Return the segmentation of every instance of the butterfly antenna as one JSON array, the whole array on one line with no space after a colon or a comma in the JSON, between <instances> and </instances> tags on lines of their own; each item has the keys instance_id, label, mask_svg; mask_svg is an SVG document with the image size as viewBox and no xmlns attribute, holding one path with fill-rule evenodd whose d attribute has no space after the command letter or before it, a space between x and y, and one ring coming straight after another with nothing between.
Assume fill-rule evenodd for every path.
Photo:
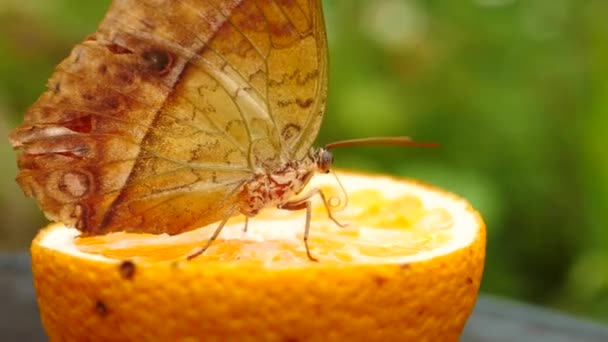
<instances>
[{"instance_id":1,"label":"butterfly antenna","mask_svg":"<svg viewBox=\"0 0 608 342\"><path fill-rule=\"evenodd\" d=\"M344 205L342 206L342 210L346 208L348 204L349 199L348 198L348 194L346 190L336 173L332 170L330 171L338 183L342 193L344 194L345 202L344 200ZM340 205L340 203L337 204Z\"/></svg>"},{"instance_id":2,"label":"butterfly antenna","mask_svg":"<svg viewBox=\"0 0 608 342\"><path fill-rule=\"evenodd\" d=\"M355 139L339 141L327 144L324 148L328 150L339 147L360 146L388 145L399 146L424 147L437 147L440 145L437 143L425 142L417 142L413 141L410 137L371 137L367 138Z\"/></svg>"}]
</instances>

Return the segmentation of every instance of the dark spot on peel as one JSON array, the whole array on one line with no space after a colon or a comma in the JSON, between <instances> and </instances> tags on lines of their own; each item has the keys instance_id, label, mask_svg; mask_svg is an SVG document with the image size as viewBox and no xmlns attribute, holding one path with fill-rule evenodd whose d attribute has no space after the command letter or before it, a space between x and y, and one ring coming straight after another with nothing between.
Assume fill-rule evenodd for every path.
<instances>
[{"instance_id":1,"label":"dark spot on peel","mask_svg":"<svg viewBox=\"0 0 608 342\"><path fill-rule=\"evenodd\" d=\"M420 309L417 313L418 316L420 316L424 314L425 310L424 309Z\"/></svg>"},{"instance_id":2,"label":"dark spot on peel","mask_svg":"<svg viewBox=\"0 0 608 342\"><path fill-rule=\"evenodd\" d=\"M103 64L98 67L98 71L101 75L105 75L107 72L107 65Z\"/></svg>"},{"instance_id":3,"label":"dark spot on peel","mask_svg":"<svg viewBox=\"0 0 608 342\"><path fill-rule=\"evenodd\" d=\"M409 265L411 264L405 263L398 266L400 267L400 268L405 271L409 271L411 266Z\"/></svg>"},{"instance_id":4,"label":"dark spot on peel","mask_svg":"<svg viewBox=\"0 0 608 342\"><path fill-rule=\"evenodd\" d=\"M384 285L387 281L387 279L383 277L379 276L376 276L374 279L375 282L378 287L380 287Z\"/></svg>"},{"instance_id":5,"label":"dark spot on peel","mask_svg":"<svg viewBox=\"0 0 608 342\"><path fill-rule=\"evenodd\" d=\"M155 49L153 50L146 51L143 55L144 66L147 70L157 74L162 75L166 74L170 69L173 63L173 56L169 52Z\"/></svg>"},{"instance_id":6,"label":"dark spot on peel","mask_svg":"<svg viewBox=\"0 0 608 342\"><path fill-rule=\"evenodd\" d=\"M121 275L123 279L129 280L133 279L134 276L136 272L136 267L135 263L129 260L125 260L120 264L119 269L120 275Z\"/></svg>"},{"instance_id":7,"label":"dark spot on peel","mask_svg":"<svg viewBox=\"0 0 608 342\"><path fill-rule=\"evenodd\" d=\"M121 54L131 54L134 52L133 51L125 47L121 46L117 44L110 44L105 47L111 52L111 53L120 55Z\"/></svg>"},{"instance_id":8,"label":"dark spot on peel","mask_svg":"<svg viewBox=\"0 0 608 342\"><path fill-rule=\"evenodd\" d=\"M101 317L104 317L108 315L108 309L104 302L100 301L102 300L97 300L96 304L95 305L95 310L97 314Z\"/></svg>"},{"instance_id":9,"label":"dark spot on peel","mask_svg":"<svg viewBox=\"0 0 608 342\"><path fill-rule=\"evenodd\" d=\"M472 283L473 285L473 279L471 277L467 277L466 280L467 284L471 285Z\"/></svg>"}]
</instances>

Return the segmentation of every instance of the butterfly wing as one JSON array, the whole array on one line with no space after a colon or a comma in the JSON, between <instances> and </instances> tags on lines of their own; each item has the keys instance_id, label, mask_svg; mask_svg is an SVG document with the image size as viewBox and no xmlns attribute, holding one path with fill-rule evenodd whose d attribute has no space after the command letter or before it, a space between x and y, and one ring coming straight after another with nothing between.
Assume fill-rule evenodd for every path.
<instances>
[{"instance_id":1,"label":"butterfly wing","mask_svg":"<svg viewBox=\"0 0 608 342\"><path fill-rule=\"evenodd\" d=\"M325 42L319 1L253 1L151 0L147 1L115 0L96 33L74 48L70 56L59 65L49 81L48 89L27 112L23 124L10 134L12 143L20 152L18 181L27 194L37 199L48 218L74 226L90 234L127 230L156 233L176 233L219 220L232 211L242 186L257 168L274 166L284 158L303 156L319 128L325 96Z\"/></svg>"},{"instance_id":2,"label":"butterfly wing","mask_svg":"<svg viewBox=\"0 0 608 342\"><path fill-rule=\"evenodd\" d=\"M280 136L282 154L288 160L300 160L306 156L318 133L324 114L327 95L327 44L321 0L298 0L296 1L277 1L278 6L266 9L267 17L280 18L279 12L283 14L283 19L272 23L272 31L277 33L271 41L272 47L267 59L269 73L268 90L268 99L269 109Z\"/></svg>"}]
</instances>

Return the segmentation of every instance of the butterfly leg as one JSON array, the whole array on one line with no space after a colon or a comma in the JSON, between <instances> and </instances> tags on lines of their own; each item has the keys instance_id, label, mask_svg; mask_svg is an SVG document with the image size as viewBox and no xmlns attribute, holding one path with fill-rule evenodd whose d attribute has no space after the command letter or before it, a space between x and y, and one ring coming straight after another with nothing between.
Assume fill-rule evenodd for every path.
<instances>
[{"instance_id":1,"label":"butterfly leg","mask_svg":"<svg viewBox=\"0 0 608 342\"><path fill-rule=\"evenodd\" d=\"M187 256L187 260L191 260L196 257L204 253L217 238L219 235L221 231L227 222L233 215L236 210L237 209L233 209L229 214L225 216L225 217L217 227L214 232L213 234L204 246L193 253Z\"/></svg>"},{"instance_id":2,"label":"butterfly leg","mask_svg":"<svg viewBox=\"0 0 608 342\"><path fill-rule=\"evenodd\" d=\"M334 217L328 200L323 192L318 188L313 188L304 195L303 194L300 198L288 201L287 204L294 203L298 203L302 202L307 201L311 198L316 195L320 196L323 202L325 208L327 212L329 218L337 225L342 228L348 227L348 224L344 224L340 222Z\"/></svg>"},{"instance_id":3,"label":"butterfly leg","mask_svg":"<svg viewBox=\"0 0 608 342\"><path fill-rule=\"evenodd\" d=\"M279 206L280 209L291 210L299 210L306 209L306 219L304 235L303 240L305 245L306 251L308 258L312 261L319 261L311 255L308 243L309 231L310 227L311 215L312 210L310 198L316 195L320 196L324 204L328 214L329 218L336 224L341 227L346 227L347 225L339 222L333 215L330 209L329 203L326 197L322 191L318 188L314 188L301 197L287 202Z\"/></svg>"},{"instance_id":4,"label":"butterfly leg","mask_svg":"<svg viewBox=\"0 0 608 342\"><path fill-rule=\"evenodd\" d=\"M246 233L248 229L248 225L249 217L245 216L245 223L243 228L243 232Z\"/></svg>"},{"instance_id":5,"label":"butterfly leg","mask_svg":"<svg viewBox=\"0 0 608 342\"><path fill-rule=\"evenodd\" d=\"M312 209L310 200L306 199L302 199L304 200L300 202L288 202L283 204L279 208L287 210L299 210L306 209L306 218L304 235L303 240L305 247L307 255L310 261L318 262L318 260L311 255L308 243L309 232L311 217L311 213Z\"/></svg>"}]
</instances>

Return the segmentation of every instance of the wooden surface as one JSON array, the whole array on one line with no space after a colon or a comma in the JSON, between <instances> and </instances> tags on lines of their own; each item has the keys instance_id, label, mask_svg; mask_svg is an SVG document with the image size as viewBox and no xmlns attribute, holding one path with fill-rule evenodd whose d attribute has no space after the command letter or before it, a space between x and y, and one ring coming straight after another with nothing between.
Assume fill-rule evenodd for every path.
<instances>
[{"instance_id":1,"label":"wooden surface","mask_svg":"<svg viewBox=\"0 0 608 342\"><path fill-rule=\"evenodd\" d=\"M608 342L608 326L575 318L559 313L482 294L479 298L475 310L470 319L461 340L463 342L471 342L484 341L493 342L528 341L532 342L541 341L563 342L567 341L590 342ZM31 277L29 255L24 254L0 254L0 341L6 342L19 341L46 341L39 319Z\"/></svg>"}]
</instances>

